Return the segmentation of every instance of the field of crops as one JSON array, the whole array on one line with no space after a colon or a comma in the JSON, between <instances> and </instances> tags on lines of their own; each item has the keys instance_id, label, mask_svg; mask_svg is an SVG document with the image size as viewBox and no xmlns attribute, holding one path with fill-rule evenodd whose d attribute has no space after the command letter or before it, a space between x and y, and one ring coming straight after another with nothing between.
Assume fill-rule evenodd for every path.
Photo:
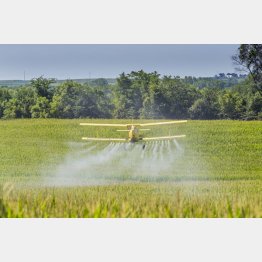
<instances>
[{"instance_id":1,"label":"field of crops","mask_svg":"<svg viewBox=\"0 0 262 262\"><path fill-rule=\"evenodd\" d=\"M185 125L154 127L145 134L151 136L186 134L186 138L175 141L149 142L143 151L141 143L135 145L104 142L81 142L81 136L102 137L125 137L126 132L115 132L115 128L89 127L78 126L83 120L5 120L0 121L0 217L262 217L262 121L190 121ZM95 122L126 123L126 120L88 120ZM151 122L150 119L136 122Z\"/></svg>"}]
</instances>

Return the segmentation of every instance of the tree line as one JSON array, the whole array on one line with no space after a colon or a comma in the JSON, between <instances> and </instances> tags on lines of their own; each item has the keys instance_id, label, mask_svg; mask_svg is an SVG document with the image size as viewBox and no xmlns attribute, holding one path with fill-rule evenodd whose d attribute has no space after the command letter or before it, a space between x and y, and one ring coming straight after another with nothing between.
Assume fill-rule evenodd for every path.
<instances>
[{"instance_id":1,"label":"tree line","mask_svg":"<svg viewBox=\"0 0 262 262\"><path fill-rule=\"evenodd\" d=\"M115 84L109 86L102 78L92 84L76 82L69 80L54 86L55 80L42 77L32 79L27 86L16 88L0 88L0 118L4 119L21 118L136 118L203 119L262 119L262 63L258 63L262 61L262 45L240 45L238 54L232 58L239 65L248 69L249 73L244 80L229 87L209 85L201 88L194 83L195 79L191 77L183 78L168 76L161 76L156 72L133 71L127 74L123 73L119 75Z\"/></svg>"},{"instance_id":2,"label":"tree line","mask_svg":"<svg viewBox=\"0 0 262 262\"><path fill-rule=\"evenodd\" d=\"M261 94L255 87L251 78L249 78L239 84L230 88L212 87L198 88L176 77L166 76L161 77L157 72L147 73L141 70L137 72L132 72L128 74L123 73L118 77L116 85L96 86L90 86L87 84L82 84L69 80L57 86L52 86L53 80L41 77L31 80L30 85L14 89L12 88L0 88L0 117L4 119L21 118L135 118L171 118L178 119L186 118L195 119L262 119L262 98Z\"/></svg>"}]
</instances>

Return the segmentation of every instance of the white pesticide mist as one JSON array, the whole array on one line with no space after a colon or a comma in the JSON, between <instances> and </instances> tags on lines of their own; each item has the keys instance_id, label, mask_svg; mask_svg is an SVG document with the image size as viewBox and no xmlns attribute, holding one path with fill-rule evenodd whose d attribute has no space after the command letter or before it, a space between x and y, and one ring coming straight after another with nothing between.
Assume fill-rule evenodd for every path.
<instances>
[{"instance_id":1,"label":"white pesticide mist","mask_svg":"<svg viewBox=\"0 0 262 262\"><path fill-rule=\"evenodd\" d=\"M194 163L191 161L186 161L185 149L176 139L169 141L156 141L148 142L143 150L143 144L119 143L100 143L88 142L85 144L81 143L69 144L72 150L58 166L45 177L43 184L47 186L75 186L98 185L104 185L117 183L140 182L170 182L195 177L198 172L199 161Z\"/></svg>"}]
</instances>

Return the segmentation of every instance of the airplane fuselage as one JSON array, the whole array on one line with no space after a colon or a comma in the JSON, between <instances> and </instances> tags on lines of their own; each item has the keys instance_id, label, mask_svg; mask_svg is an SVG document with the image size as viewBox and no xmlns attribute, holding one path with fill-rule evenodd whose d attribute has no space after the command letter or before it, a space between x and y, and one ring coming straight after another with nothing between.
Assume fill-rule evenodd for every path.
<instances>
[{"instance_id":1,"label":"airplane fuselage","mask_svg":"<svg viewBox=\"0 0 262 262\"><path fill-rule=\"evenodd\" d=\"M133 142L137 142L142 139L141 138L139 135L139 128L138 128L134 125L133 124L130 128L128 138L130 142L135 143Z\"/></svg>"}]
</instances>

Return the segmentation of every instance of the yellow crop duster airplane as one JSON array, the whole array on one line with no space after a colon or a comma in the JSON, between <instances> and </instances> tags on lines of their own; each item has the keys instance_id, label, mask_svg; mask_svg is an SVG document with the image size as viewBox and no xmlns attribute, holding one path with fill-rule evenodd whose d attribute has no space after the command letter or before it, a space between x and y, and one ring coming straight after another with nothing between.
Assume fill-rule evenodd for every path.
<instances>
[{"instance_id":1,"label":"yellow crop duster airplane","mask_svg":"<svg viewBox=\"0 0 262 262\"><path fill-rule=\"evenodd\" d=\"M128 136L125 140L125 138L98 138L82 137L83 140L94 141L112 141L125 142L129 142L133 143L141 141L163 140L170 140L178 138L182 138L186 136L184 135L165 136L159 137L144 137L138 133L140 132L138 131L146 131L151 129L143 129L139 127L155 126L173 124L187 123L187 120L182 120L178 121L158 122L157 122L153 123L135 124L116 124L84 123L80 123L81 126L87 126L108 127L125 127L128 129L124 130L116 130L119 131L124 131L128 132Z\"/></svg>"}]
</instances>

